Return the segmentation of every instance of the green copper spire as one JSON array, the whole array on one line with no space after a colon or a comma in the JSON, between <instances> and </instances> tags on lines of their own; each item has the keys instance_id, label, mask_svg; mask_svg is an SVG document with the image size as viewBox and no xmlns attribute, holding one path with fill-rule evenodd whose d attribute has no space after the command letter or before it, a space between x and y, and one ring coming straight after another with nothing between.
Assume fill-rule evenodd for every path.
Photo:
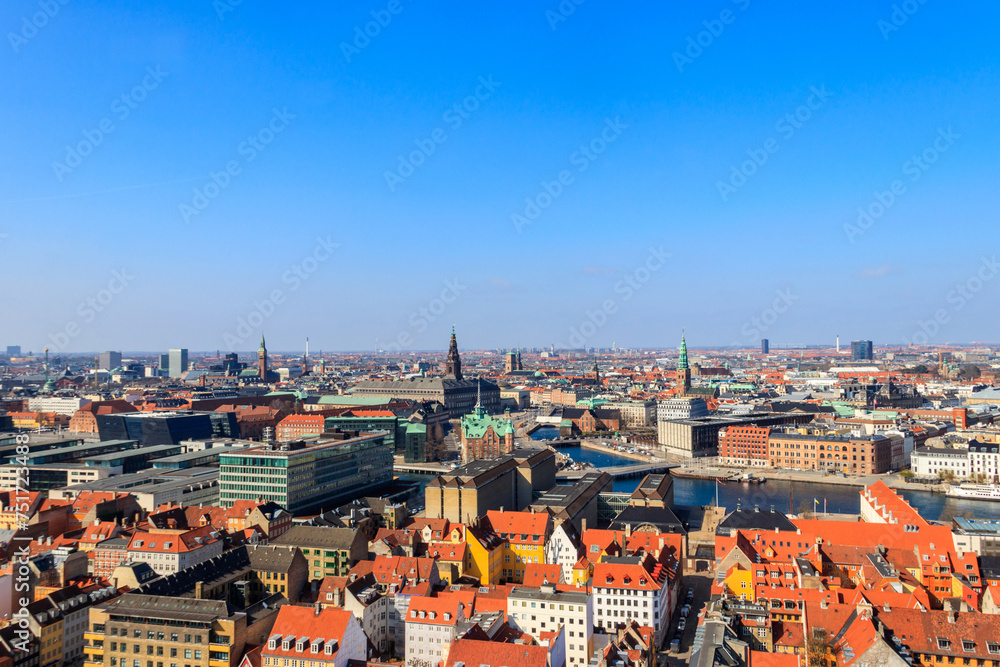
<instances>
[{"instance_id":1,"label":"green copper spire","mask_svg":"<svg viewBox=\"0 0 1000 667\"><path fill-rule=\"evenodd\" d=\"M266 349L264 336L262 332L262 335L260 343L259 350L264 350Z\"/></svg>"},{"instance_id":2,"label":"green copper spire","mask_svg":"<svg viewBox=\"0 0 1000 667\"><path fill-rule=\"evenodd\" d=\"M688 363L688 358L686 342L685 336L682 331L682 341L680 346L680 350L678 362L678 370L686 370L689 368Z\"/></svg>"}]
</instances>

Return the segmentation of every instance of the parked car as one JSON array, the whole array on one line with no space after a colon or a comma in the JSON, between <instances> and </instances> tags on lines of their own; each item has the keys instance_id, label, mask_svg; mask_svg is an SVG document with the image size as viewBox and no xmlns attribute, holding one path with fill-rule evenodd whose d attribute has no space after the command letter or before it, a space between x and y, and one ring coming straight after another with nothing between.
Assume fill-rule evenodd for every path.
<instances>
[{"instance_id":1,"label":"parked car","mask_svg":"<svg viewBox=\"0 0 1000 667\"><path fill-rule=\"evenodd\" d=\"M690 604L686 604L682 607L681 612L681 616L684 618L690 617L689 616L691 608Z\"/></svg>"},{"instance_id":2,"label":"parked car","mask_svg":"<svg viewBox=\"0 0 1000 667\"><path fill-rule=\"evenodd\" d=\"M675 638L670 644L670 651L674 653L680 653L680 638Z\"/></svg>"},{"instance_id":3,"label":"parked car","mask_svg":"<svg viewBox=\"0 0 1000 667\"><path fill-rule=\"evenodd\" d=\"M685 618L681 618L678 623L678 624L677 628L679 632L683 632L685 630L686 626L686 620Z\"/></svg>"}]
</instances>

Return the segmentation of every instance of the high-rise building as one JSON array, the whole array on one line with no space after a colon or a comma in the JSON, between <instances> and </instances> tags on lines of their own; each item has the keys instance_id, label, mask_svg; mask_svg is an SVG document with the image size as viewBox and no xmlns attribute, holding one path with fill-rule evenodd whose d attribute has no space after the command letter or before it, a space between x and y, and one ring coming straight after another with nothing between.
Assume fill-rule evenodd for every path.
<instances>
[{"instance_id":1,"label":"high-rise building","mask_svg":"<svg viewBox=\"0 0 1000 667\"><path fill-rule=\"evenodd\" d=\"M8 357L17 357L21 356L21 346L17 345L11 345L6 347L6 353Z\"/></svg>"},{"instance_id":2,"label":"high-rise building","mask_svg":"<svg viewBox=\"0 0 1000 667\"><path fill-rule=\"evenodd\" d=\"M764 355L769 353L769 339L765 339L767 338L761 340L761 351Z\"/></svg>"},{"instance_id":3,"label":"high-rise building","mask_svg":"<svg viewBox=\"0 0 1000 667\"><path fill-rule=\"evenodd\" d=\"M869 340L856 340L851 343L852 349L852 360L856 361L869 360L873 360L873 343Z\"/></svg>"},{"instance_id":4,"label":"high-rise building","mask_svg":"<svg viewBox=\"0 0 1000 667\"><path fill-rule=\"evenodd\" d=\"M100 369L107 370L109 371L121 367L122 363L122 355L120 352L110 351L99 353L99 360L98 364Z\"/></svg>"},{"instance_id":5,"label":"high-rise building","mask_svg":"<svg viewBox=\"0 0 1000 667\"><path fill-rule=\"evenodd\" d=\"M160 354L158 360L158 369L161 374L169 374L169 354Z\"/></svg>"},{"instance_id":6,"label":"high-rise building","mask_svg":"<svg viewBox=\"0 0 1000 667\"><path fill-rule=\"evenodd\" d=\"M168 353L169 361L169 376L172 378L180 378L188 369L188 351L185 347L178 349L170 349ZM162 354L161 359L162 362Z\"/></svg>"}]
</instances>

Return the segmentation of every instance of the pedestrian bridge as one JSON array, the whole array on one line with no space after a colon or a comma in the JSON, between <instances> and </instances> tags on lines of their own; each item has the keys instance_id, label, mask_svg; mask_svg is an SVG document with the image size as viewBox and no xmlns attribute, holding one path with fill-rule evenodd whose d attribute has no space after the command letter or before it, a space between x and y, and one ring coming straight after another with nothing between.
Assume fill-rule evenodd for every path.
<instances>
[{"instance_id":1,"label":"pedestrian bridge","mask_svg":"<svg viewBox=\"0 0 1000 667\"><path fill-rule=\"evenodd\" d=\"M667 472L671 469L680 467L678 463L656 462L654 463L646 463L624 466L615 466L599 468L593 468L577 471L561 471L556 474L558 479L572 480L581 478L588 473L595 472L607 473L614 478L641 478L648 474Z\"/></svg>"}]
</instances>

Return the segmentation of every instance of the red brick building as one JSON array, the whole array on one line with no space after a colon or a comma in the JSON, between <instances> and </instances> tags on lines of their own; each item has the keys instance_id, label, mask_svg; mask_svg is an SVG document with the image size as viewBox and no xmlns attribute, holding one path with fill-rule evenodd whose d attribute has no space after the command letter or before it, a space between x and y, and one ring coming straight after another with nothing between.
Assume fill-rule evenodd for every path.
<instances>
[{"instance_id":1,"label":"red brick building","mask_svg":"<svg viewBox=\"0 0 1000 667\"><path fill-rule=\"evenodd\" d=\"M721 463L743 466L769 466L769 455L768 440L771 429L763 427L751 426L730 426L720 430L718 442L718 455Z\"/></svg>"},{"instance_id":2,"label":"red brick building","mask_svg":"<svg viewBox=\"0 0 1000 667\"><path fill-rule=\"evenodd\" d=\"M322 433L325 428L325 417L320 414L303 414L301 415L289 415L283 419L278 423L276 437L278 441L294 440L309 435L317 435Z\"/></svg>"},{"instance_id":3,"label":"red brick building","mask_svg":"<svg viewBox=\"0 0 1000 667\"><path fill-rule=\"evenodd\" d=\"M879 474L891 471L893 441L887 437L879 435L859 437L845 437L830 435L813 435L772 431L769 438L768 462L773 467L813 470L826 470L860 475Z\"/></svg>"}]
</instances>

